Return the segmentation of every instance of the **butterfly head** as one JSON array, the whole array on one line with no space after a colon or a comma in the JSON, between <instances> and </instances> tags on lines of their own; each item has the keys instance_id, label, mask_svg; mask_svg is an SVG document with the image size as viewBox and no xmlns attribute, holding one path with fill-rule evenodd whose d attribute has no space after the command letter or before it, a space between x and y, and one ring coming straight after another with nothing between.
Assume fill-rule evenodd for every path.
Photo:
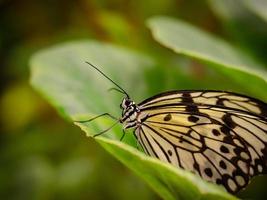
<instances>
[{"instance_id":1,"label":"butterfly head","mask_svg":"<svg viewBox=\"0 0 267 200\"><path fill-rule=\"evenodd\" d=\"M128 97L124 97L121 104L120 105L121 109L125 110L126 109L134 104L136 104Z\"/></svg>"},{"instance_id":2,"label":"butterfly head","mask_svg":"<svg viewBox=\"0 0 267 200\"><path fill-rule=\"evenodd\" d=\"M135 103L135 102L131 100L127 92L118 84L109 77L94 65L88 62L85 62L88 64L102 75L116 86L116 88L110 88L117 91L125 95L120 106L122 110L122 116L119 121L119 122L123 124L124 129L135 127L137 123L137 116L140 111L138 107Z\"/></svg>"},{"instance_id":3,"label":"butterfly head","mask_svg":"<svg viewBox=\"0 0 267 200\"><path fill-rule=\"evenodd\" d=\"M122 110L122 117L120 121L125 125L124 128L126 129L134 126L136 122L136 118L139 111L139 109L137 105L136 105L134 101L133 101L127 96L128 97L124 97L121 104L120 103L120 107Z\"/></svg>"}]
</instances>

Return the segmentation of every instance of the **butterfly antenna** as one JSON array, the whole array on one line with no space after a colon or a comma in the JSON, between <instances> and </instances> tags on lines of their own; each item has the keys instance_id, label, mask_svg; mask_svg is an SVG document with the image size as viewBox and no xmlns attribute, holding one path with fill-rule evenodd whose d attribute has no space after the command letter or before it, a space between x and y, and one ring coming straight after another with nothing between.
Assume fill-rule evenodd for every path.
<instances>
[{"instance_id":1,"label":"butterfly antenna","mask_svg":"<svg viewBox=\"0 0 267 200\"><path fill-rule=\"evenodd\" d=\"M89 62L86 61L87 65L88 64L96 70L106 78L110 81L116 86L117 86L119 90L129 98L129 96L127 92L120 86L105 74L99 69L94 65Z\"/></svg>"},{"instance_id":2,"label":"butterfly antenna","mask_svg":"<svg viewBox=\"0 0 267 200\"><path fill-rule=\"evenodd\" d=\"M123 94L126 94L124 92L117 88L113 87L113 88L108 89L108 91L113 91L113 90Z\"/></svg>"}]
</instances>

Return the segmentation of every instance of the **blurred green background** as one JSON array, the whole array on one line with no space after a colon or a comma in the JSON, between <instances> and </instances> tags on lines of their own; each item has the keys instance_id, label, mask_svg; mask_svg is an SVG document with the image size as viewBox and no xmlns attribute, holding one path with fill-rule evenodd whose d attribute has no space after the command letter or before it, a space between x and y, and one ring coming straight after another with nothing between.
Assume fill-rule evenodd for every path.
<instances>
[{"instance_id":1,"label":"blurred green background","mask_svg":"<svg viewBox=\"0 0 267 200\"><path fill-rule=\"evenodd\" d=\"M267 31L266 22L258 12L248 8L247 4L242 5L237 1L225 1L220 5L220 1L174 0L143 1L139 0L124 1L120 0L79 0L75 1L65 0L23 0L1 0L0 5L0 62L1 66L0 107L0 199L160 199L143 181L107 153L90 138L86 137L78 128L60 118L54 109L31 88L28 81L30 76L28 62L31 55L39 49L65 41L89 38L121 45L130 48L153 55L163 55L167 58L178 58L171 51L164 49L152 39L151 35L145 24L146 19L155 15L166 15L185 20L197 26L229 41L250 54L262 63L267 63L266 51L267 47ZM192 79L202 82L212 88L212 83L205 80L206 73L201 64L178 57L179 62L185 65L185 82ZM266 177L260 177L249 186L247 190L242 192L241 197L247 197L255 199L264 199L264 186L267 182ZM166 61L162 58L162 64Z\"/></svg>"}]
</instances>

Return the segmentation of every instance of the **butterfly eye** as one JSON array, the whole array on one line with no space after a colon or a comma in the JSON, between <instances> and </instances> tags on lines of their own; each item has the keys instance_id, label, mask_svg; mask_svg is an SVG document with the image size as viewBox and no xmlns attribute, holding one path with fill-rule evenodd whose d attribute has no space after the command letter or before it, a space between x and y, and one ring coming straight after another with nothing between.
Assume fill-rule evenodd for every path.
<instances>
[{"instance_id":1,"label":"butterfly eye","mask_svg":"<svg viewBox=\"0 0 267 200\"><path fill-rule=\"evenodd\" d=\"M127 99L125 101L125 106L128 107L131 103L131 101Z\"/></svg>"},{"instance_id":2,"label":"butterfly eye","mask_svg":"<svg viewBox=\"0 0 267 200\"><path fill-rule=\"evenodd\" d=\"M132 104L132 101L130 99L124 98L121 104L120 103L120 107L121 109L126 108Z\"/></svg>"}]
</instances>

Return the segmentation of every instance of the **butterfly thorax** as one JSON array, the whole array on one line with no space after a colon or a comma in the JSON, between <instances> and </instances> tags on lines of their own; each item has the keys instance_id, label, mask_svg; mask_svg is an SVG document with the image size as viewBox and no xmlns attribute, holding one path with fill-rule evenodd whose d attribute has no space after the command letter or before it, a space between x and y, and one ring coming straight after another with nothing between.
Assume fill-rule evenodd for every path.
<instances>
[{"instance_id":1,"label":"butterfly thorax","mask_svg":"<svg viewBox=\"0 0 267 200\"><path fill-rule=\"evenodd\" d=\"M132 128L136 127L137 123L137 118L140 111L139 107L135 104L136 103L129 98L130 97L125 97L122 101L122 102L120 106L122 110L122 116L120 120L120 121L123 125L124 130L125 129Z\"/></svg>"}]
</instances>

